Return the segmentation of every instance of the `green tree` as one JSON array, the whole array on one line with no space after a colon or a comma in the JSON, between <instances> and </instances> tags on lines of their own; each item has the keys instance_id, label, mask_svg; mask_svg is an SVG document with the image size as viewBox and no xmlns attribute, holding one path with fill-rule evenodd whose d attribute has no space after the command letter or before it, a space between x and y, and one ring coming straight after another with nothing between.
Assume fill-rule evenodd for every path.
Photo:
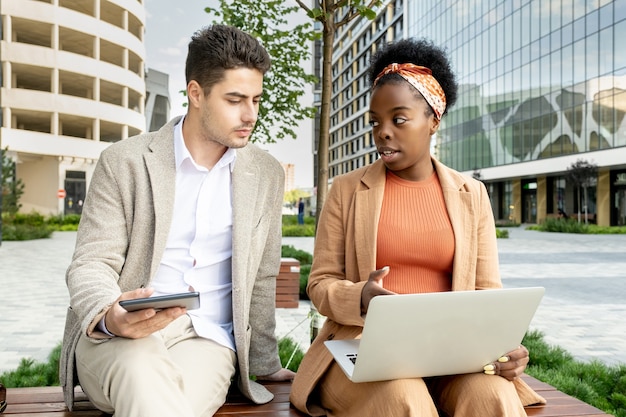
<instances>
[{"instance_id":1,"label":"green tree","mask_svg":"<svg viewBox=\"0 0 626 417\"><path fill-rule=\"evenodd\" d=\"M314 7L310 7L302 0L294 0L307 14L309 18L321 25L321 40L317 39L319 35L310 31L311 26L306 24L284 29L289 14L294 13L296 8L283 5L284 1L274 0L241 0L235 1L219 0L220 8L206 7L205 11L221 17L223 22L240 28L260 39L272 57L276 65L267 78L265 88L268 94L274 95L274 99L264 96L260 123L256 130L268 132L267 135L254 133L262 141L273 142L270 127L277 121L284 124L285 120L282 114L271 120L265 116L287 106L287 112L301 107L298 102L296 106L288 105L279 98L278 91L287 94L287 98L294 98L293 104L302 94L301 89L306 83L296 84L292 82L294 74L304 74L300 63L309 52L305 52L296 59L288 59L296 55L289 52L295 46L306 46L308 41L316 39L321 42L322 56L321 106L317 147L318 168L316 217L318 217L326 198L328 187L330 112L332 89L332 54L336 30L357 18L366 18L372 21L377 15L376 9L383 4L383 0L314 0ZM281 74L290 78L275 83L270 80L277 75L280 81ZM298 111L294 114L314 115L314 108L302 108L309 109L311 113ZM307 75L304 82L316 82L316 77ZM283 51L289 51L286 57L278 58ZM278 103L275 109L274 102Z\"/></svg>"},{"instance_id":2,"label":"green tree","mask_svg":"<svg viewBox=\"0 0 626 417\"><path fill-rule=\"evenodd\" d=\"M327 196L329 175L329 152L330 110L332 90L332 54L336 31L356 18L366 18L372 21L377 15L375 8L380 7L384 1L378 0L314 0L315 7L309 7L304 0L295 0L301 8L305 10L309 17L320 24L322 31L322 78L321 87L322 91L320 116L319 121L319 132L317 152L318 164L317 193L316 218L318 218Z\"/></svg>"},{"instance_id":3,"label":"green tree","mask_svg":"<svg viewBox=\"0 0 626 417\"><path fill-rule=\"evenodd\" d=\"M304 191L299 189L292 189L294 190L287 191L285 192L284 197L284 202L289 203L293 208L301 197L302 198L310 197L310 193Z\"/></svg>"},{"instance_id":4,"label":"green tree","mask_svg":"<svg viewBox=\"0 0 626 417\"><path fill-rule=\"evenodd\" d=\"M588 223L587 217L588 203L587 187L594 185L597 181L597 172L598 168L597 165L582 159L579 159L567 168L567 180L575 186L577 190L578 212L578 224L581 220L581 205L584 207L585 223ZM581 187L583 191L584 204L581 204Z\"/></svg>"},{"instance_id":5,"label":"green tree","mask_svg":"<svg viewBox=\"0 0 626 417\"><path fill-rule=\"evenodd\" d=\"M259 118L252 137L254 142L267 143L275 143L277 139L283 139L288 136L296 140L297 136L293 128L306 118L313 118L315 114L315 107L302 106L301 99L307 85L317 83L317 78L305 71L301 64L303 60L310 59L310 44L318 35L313 31L311 22L293 25L290 19L299 9L297 5L289 6L287 2L280 0L237 0L219 0L219 8L206 7L205 11L222 20L213 23L222 23L237 27L258 39L268 52L272 60L272 66L264 80L264 89L259 114Z\"/></svg>"},{"instance_id":6,"label":"green tree","mask_svg":"<svg viewBox=\"0 0 626 417\"><path fill-rule=\"evenodd\" d=\"M19 201L24 191L24 185L21 179L17 178L16 169L16 163L7 155L8 147L4 149L0 149L0 158L2 166L1 184L2 194L2 213L14 214L18 212L21 206Z\"/></svg>"}]
</instances>

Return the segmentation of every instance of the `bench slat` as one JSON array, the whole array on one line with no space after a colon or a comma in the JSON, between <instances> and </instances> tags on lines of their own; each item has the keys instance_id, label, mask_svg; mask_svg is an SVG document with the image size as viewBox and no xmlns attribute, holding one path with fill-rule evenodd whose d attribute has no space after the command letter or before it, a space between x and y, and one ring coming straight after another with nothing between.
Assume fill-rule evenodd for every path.
<instances>
[{"instance_id":1,"label":"bench slat","mask_svg":"<svg viewBox=\"0 0 626 417\"><path fill-rule=\"evenodd\" d=\"M65 407L61 388L57 387L7 388L7 400L8 406L4 415L12 417L107 417L108 415L94 409L80 388L76 389L75 411L70 413ZM289 402L289 396L291 384L287 382L269 382L264 385L276 396L272 402L262 405L253 405L239 393L235 392L229 395L227 403L219 409L215 416L220 417L242 416L249 417L307 417L292 407ZM525 407L529 417L610 417L598 409L564 393L549 385L527 375L523 375L524 380L536 391L548 401L547 405Z\"/></svg>"}]
</instances>

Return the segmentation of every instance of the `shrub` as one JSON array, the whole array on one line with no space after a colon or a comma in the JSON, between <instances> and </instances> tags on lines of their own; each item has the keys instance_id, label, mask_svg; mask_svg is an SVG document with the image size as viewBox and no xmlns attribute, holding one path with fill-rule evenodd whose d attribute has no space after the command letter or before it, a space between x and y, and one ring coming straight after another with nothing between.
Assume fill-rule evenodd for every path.
<instances>
[{"instance_id":1,"label":"shrub","mask_svg":"<svg viewBox=\"0 0 626 417\"><path fill-rule=\"evenodd\" d=\"M311 268L311 265L304 265L300 267L300 275L299 298L302 300L308 300L309 298L306 289Z\"/></svg>"},{"instance_id":2,"label":"shrub","mask_svg":"<svg viewBox=\"0 0 626 417\"><path fill-rule=\"evenodd\" d=\"M279 355L282 367L296 372L304 356L304 351L300 348L298 344L288 337L282 337L278 342Z\"/></svg>"},{"instance_id":3,"label":"shrub","mask_svg":"<svg viewBox=\"0 0 626 417\"><path fill-rule=\"evenodd\" d=\"M46 226L33 226L25 224L3 224L2 229L2 239L6 241L21 241L48 238L52 235L53 229Z\"/></svg>"},{"instance_id":4,"label":"shrub","mask_svg":"<svg viewBox=\"0 0 626 417\"><path fill-rule=\"evenodd\" d=\"M570 219L548 218L540 224L540 230L550 232L573 233L588 233L589 229L589 225L581 222L580 223L576 220L571 218Z\"/></svg>"},{"instance_id":5,"label":"shrub","mask_svg":"<svg viewBox=\"0 0 626 417\"><path fill-rule=\"evenodd\" d=\"M21 206L20 200L22 195L23 195L25 186L21 178L17 178L16 171L16 162L11 158L7 156L8 146L3 149L0 148L0 192L2 196L1 201L1 209L2 213L17 213Z\"/></svg>"},{"instance_id":6,"label":"shrub","mask_svg":"<svg viewBox=\"0 0 626 417\"><path fill-rule=\"evenodd\" d=\"M3 213L2 220L3 218L3 224L23 225L27 225L35 227L41 227L45 225L46 221L44 216L34 211L28 214L24 213L17 213L13 214Z\"/></svg>"},{"instance_id":7,"label":"shrub","mask_svg":"<svg viewBox=\"0 0 626 417\"><path fill-rule=\"evenodd\" d=\"M310 265L312 262L312 255L305 251L297 249L292 245L282 245L281 250L281 257L294 258L300 262L300 266L306 265Z\"/></svg>"},{"instance_id":8,"label":"shrub","mask_svg":"<svg viewBox=\"0 0 626 417\"><path fill-rule=\"evenodd\" d=\"M80 220L80 214L71 214L66 216L58 215L46 217L36 212L29 213L2 213L3 233L2 240L11 241L19 241L45 238L49 238L54 231L76 231Z\"/></svg>"},{"instance_id":9,"label":"shrub","mask_svg":"<svg viewBox=\"0 0 626 417\"><path fill-rule=\"evenodd\" d=\"M496 229L496 238L508 238L509 236L509 231L507 230Z\"/></svg>"},{"instance_id":10,"label":"shrub","mask_svg":"<svg viewBox=\"0 0 626 417\"><path fill-rule=\"evenodd\" d=\"M67 215L60 215L50 216L47 220L47 224L61 228L64 226L76 226L79 224L81 216L80 214L69 214Z\"/></svg>"},{"instance_id":11,"label":"shrub","mask_svg":"<svg viewBox=\"0 0 626 417\"><path fill-rule=\"evenodd\" d=\"M282 236L297 237L313 237L315 234L315 225L306 224L302 225L296 225L282 225Z\"/></svg>"},{"instance_id":12,"label":"shrub","mask_svg":"<svg viewBox=\"0 0 626 417\"><path fill-rule=\"evenodd\" d=\"M587 234L626 234L626 226L599 226L595 224L586 224L583 222L578 222L574 215L567 219L551 218L546 218L541 224L528 226L527 229L532 230L547 232L574 233Z\"/></svg>"},{"instance_id":13,"label":"shrub","mask_svg":"<svg viewBox=\"0 0 626 417\"><path fill-rule=\"evenodd\" d=\"M600 226L593 224L588 224L588 233L595 234L626 234L626 226Z\"/></svg>"},{"instance_id":14,"label":"shrub","mask_svg":"<svg viewBox=\"0 0 626 417\"><path fill-rule=\"evenodd\" d=\"M550 346L544 342L542 333L534 330L526 334L522 343L530 350L530 361L526 373L555 387L559 390L579 399L617 417L626 417L626 365L608 366L598 361L593 361L589 363L577 361L570 354L559 347Z\"/></svg>"},{"instance_id":15,"label":"shrub","mask_svg":"<svg viewBox=\"0 0 626 417\"><path fill-rule=\"evenodd\" d=\"M0 380L7 388L24 387L51 386L59 384L59 361L61 353L61 344L59 343L48 356L48 362L37 362L30 358L22 359L17 369L13 371L6 372L0 375Z\"/></svg>"},{"instance_id":16,"label":"shrub","mask_svg":"<svg viewBox=\"0 0 626 417\"><path fill-rule=\"evenodd\" d=\"M72 224L62 224L64 225L54 227L52 228L56 231L63 231L61 232L70 231L77 231L78 229L78 225Z\"/></svg>"},{"instance_id":17,"label":"shrub","mask_svg":"<svg viewBox=\"0 0 626 417\"><path fill-rule=\"evenodd\" d=\"M304 221L304 225L299 225L297 222L297 215L282 215L282 235L292 237L313 237L315 234L315 218L310 216L305 216Z\"/></svg>"},{"instance_id":18,"label":"shrub","mask_svg":"<svg viewBox=\"0 0 626 417\"><path fill-rule=\"evenodd\" d=\"M283 215L282 218L282 224L285 225L298 225L297 220L297 215ZM304 225L315 225L315 217L309 216L304 216Z\"/></svg>"}]
</instances>

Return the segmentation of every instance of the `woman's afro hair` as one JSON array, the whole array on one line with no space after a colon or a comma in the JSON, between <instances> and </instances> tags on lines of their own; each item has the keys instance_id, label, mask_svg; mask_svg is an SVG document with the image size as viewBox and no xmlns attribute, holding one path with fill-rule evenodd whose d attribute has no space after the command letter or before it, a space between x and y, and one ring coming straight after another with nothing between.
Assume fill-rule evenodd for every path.
<instances>
[{"instance_id":1,"label":"woman's afro hair","mask_svg":"<svg viewBox=\"0 0 626 417\"><path fill-rule=\"evenodd\" d=\"M432 72L432 74L442 87L446 97L446 111L456 102L457 96L457 83L448 58L444 50L434 45L431 40L423 39L405 39L396 42L390 43L380 49L373 55L368 73L370 84L373 86L375 80L378 75L384 68L390 64L395 63L401 64L406 63L411 63L429 68ZM383 77L380 81L384 81L386 77ZM392 75L388 75L392 80Z\"/></svg>"}]
</instances>

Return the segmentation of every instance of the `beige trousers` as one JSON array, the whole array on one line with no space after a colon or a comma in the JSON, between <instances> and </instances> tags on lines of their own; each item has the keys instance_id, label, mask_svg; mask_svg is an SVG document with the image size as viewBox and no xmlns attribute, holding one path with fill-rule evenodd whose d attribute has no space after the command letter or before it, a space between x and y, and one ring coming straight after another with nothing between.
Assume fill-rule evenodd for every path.
<instances>
[{"instance_id":1,"label":"beige trousers","mask_svg":"<svg viewBox=\"0 0 626 417\"><path fill-rule=\"evenodd\" d=\"M76 367L81 387L96 407L105 412L112 413L120 417L143 417L174 416L205 417L212 416L225 401L231 380L235 373L236 355L233 351L210 340L198 337L193 328L189 317L184 315L159 332L141 339L114 338L104 343L93 344L85 336L81 337L76 348Z\"/></svg>"},{"instance_id":2,"label":"beige trousers","mask_svg":"<svg viewBox=\"0 0 626 417\"><path fill-rule=\"evenodd\" d=\"M333 363L318 385L320 402L323 408L327 410L327 417L370 417L391 416L414 417L439 417L438 409L450 417L525 417L526 414L513 383L501 377L482 374L472 374L420 379L405 379L357 384L350 381L337 364Z\"/></svg>"}]
</instances>

